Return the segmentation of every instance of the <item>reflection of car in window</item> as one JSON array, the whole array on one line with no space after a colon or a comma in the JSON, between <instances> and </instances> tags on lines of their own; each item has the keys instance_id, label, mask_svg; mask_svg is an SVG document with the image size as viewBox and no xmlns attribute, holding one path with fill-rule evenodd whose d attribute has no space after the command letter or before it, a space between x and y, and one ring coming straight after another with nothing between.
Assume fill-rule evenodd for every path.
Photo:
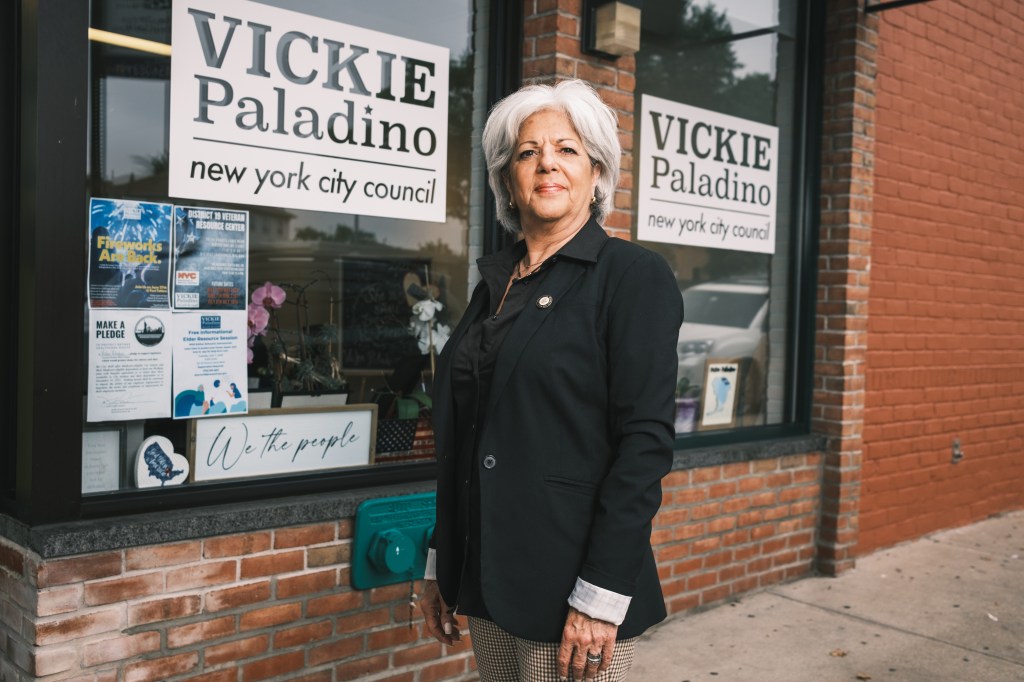
<instances>
[{"instance_id":1,"label":"reflection of car in window","mask_svg":"<svg viewBox=\"0 0 1024 682\"><path fill-rule=\"evenodd\" d=\"M769 287L764 280L726 279L695 285L683 291L685 321L680 330L678 348L680 389L699 386L703 383L706 360L710 357L722 359L750 359L749 369L761 373L765 348Z\"/></svg>"}]
</instances>

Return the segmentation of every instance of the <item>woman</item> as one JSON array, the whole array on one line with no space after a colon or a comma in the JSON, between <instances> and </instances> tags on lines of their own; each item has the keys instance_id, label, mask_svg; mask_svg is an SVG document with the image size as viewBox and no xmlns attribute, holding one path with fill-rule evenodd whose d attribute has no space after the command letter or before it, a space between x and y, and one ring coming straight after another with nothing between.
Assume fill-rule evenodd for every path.
<instances>
[{"instance_id":1,"label":"woman","mask_svg":"<svg viewBox=\"0 0 1024 682\"><path fill-rule=\"evenodd\" d=\"M456 612L466 615L481 678L484 682L555 679L624 680L638 635L666 616L650 539L651 521L661 502L660 480L671 468L677 335L682 319L682 301L675 278L662 257L626 241L608 238L600 224L612 206L620 156L616 116L583 81L569 81L553 86L527 86L495 105L485 126L483 145L500 222L523 238L509 248L477 261L482 280L438 361L433 407L438 458L437 517L421 604L428 632L447 645L460 639Z\"/></svg>"}]
</instances>

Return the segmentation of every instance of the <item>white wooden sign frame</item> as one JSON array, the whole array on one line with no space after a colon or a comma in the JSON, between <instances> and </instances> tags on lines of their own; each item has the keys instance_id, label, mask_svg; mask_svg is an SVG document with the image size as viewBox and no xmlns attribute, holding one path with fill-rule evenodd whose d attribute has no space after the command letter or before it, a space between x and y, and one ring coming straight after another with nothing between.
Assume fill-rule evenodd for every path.
<instances>
[{"instance_id":1,"label":"white wooden sign frame","mask_svg":"<svg viewBox=\"0 0 1024 682\"><path fill-rule=\"evenodd\" d=\"M377 406L373 404L359 404L341 407L256 410L244 415L219 417L190 421L188 455L191 468L190 481L196 482L292 474L370 465L374 463L377 414Z\"/></svg>"}]
</instances>

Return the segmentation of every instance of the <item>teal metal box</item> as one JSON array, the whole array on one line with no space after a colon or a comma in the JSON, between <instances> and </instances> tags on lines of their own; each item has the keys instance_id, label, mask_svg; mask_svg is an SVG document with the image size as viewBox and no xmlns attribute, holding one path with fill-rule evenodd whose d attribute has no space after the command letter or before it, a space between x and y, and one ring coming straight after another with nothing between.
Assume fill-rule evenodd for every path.
<instances>
[{"instance_id":1,"label":"teal metal box","mask_svg":"<svg viewBox=\"0 0 1024 682\"><path fill-rule=\"evenodd\" d=\"M423 493L414 495L368 500L360 504L356 512L351 566L352 586L358 589L364 589L423 578L429 541L434 528L436 493Z\"/></svg>"}]
</instances>

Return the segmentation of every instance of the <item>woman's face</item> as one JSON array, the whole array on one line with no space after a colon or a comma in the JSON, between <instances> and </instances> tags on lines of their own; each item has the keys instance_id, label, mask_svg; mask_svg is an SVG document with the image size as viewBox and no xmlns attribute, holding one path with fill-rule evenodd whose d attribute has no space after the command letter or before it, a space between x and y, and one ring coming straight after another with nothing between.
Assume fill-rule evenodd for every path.
<instances>
[{"instance_id":1,"label":"woman's face","mask_svg":"<svg viewBox=\"0 0 1024 682\"><path fill-rule=\"evenodd\" d=\"M518 210L523 227L528 230L536 227L561 228L580 227L589 216L591 203L599 173L599 167L592 163L585 151L582 141L566 115L562 111L546 110L534 114L525 120L520 129L509 174L509 189L512 201Z\"/></svg>"}]
</instances>

